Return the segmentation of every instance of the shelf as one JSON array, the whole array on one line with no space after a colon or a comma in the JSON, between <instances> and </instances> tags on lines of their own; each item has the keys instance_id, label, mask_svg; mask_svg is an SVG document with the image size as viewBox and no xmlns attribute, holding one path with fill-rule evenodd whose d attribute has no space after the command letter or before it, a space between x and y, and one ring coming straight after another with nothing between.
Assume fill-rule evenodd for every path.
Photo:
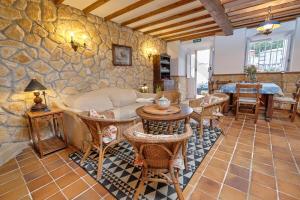
<instances>
[{"instance_id":1,"label":"shelf","mask_svg":"<svg viewBox=\"0 0 300 200\"><path fill-rule=\"evenodd\" d=\"M66 146L65 142L61 139L56 136L40 141L41 148L42 150L42 154L45 155L58 150L65 148Z\"/></svg>"}]
</instances>

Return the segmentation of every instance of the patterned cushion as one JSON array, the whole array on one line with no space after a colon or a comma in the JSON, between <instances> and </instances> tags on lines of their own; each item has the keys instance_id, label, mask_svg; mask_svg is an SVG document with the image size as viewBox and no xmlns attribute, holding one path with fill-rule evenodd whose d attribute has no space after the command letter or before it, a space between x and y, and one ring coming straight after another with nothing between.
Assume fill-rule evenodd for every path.
<instances>
[{"instance_id":1,"label":"patterned cushion","mask_svg":"<svg viewBox=\"0 0 300 200\"><path fill-rule=\"evenodd\" d=\"M239 101L238 99L239 103L253 104L256 104L256 99L255 98L251 98L241 97L240 99L239 97Z\"/></svg>"},{"instance_id":2,"label":"patterned cushion","mask_svg":"<svg viewBox=\"0 0 300 200\"><path fill-rule=\"evenodd\" d=\"M203 111L203 107L197 107L193 108L193 111L197 113L197 114L201 114Z\"/></svg>"},{"instance_id":3,"label":"patterned cushion","mask_svg":"<svg viewBox=\"0 0 300 200\"><path fill-rule=\"evenodd\" d=\"M275 98L274 96L274 101L281 103L295 104L296 102L293 98L284 96L282 97L280 97L276 96Z\"/></svg>"}]
</instances>

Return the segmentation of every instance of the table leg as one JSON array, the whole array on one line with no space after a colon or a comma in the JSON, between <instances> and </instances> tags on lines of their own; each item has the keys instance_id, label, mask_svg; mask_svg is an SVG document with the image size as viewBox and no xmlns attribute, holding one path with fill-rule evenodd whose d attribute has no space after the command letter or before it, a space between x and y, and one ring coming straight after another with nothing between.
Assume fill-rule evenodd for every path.
<instances>
[{"instance_id":1,"label":"table leg","mask_svg":"<svg viewBox=\"0 0 300 200\"><path fill-rule=\"evenodd\" d=\"M271 94L267 94L269 95L266 95L267 100L266 111L266 116L265 116L267 121L271 121L272 120L273 112L273 96L275 95Z\"/></svg>"},{"instance_id":2,"label":"table leg","mask_svg":"<svg viewBox=\"0 0 300 200\"><path fill-rule=\"evenodd\" d=\"M228 94L230 98L229 99L224 105L223 112L224 114L228 114L230 106L232 105L233 101L233 94L231 93L227 93L227 96Z\"/></svg>"},{"instance_id":3,"label":"table leg","mask_svg":"<svg viewBox=\"0 0 300 200\"><path fill-rule=\"evenodd\" d=\"M33 146L36 151L37 149L36 142L35 138L36 140L33 127L34 125L33 126L33 122L30 117L29 119L28 117L29 125L29 133Z\"/></svg>"},{"instance_id":4,"label":"table leg","mask_svg":"<svg viewBox=\"0 0 300 200\"><path fill-rule=\"evenodd\" d=\"M41 144L40 132L39 127L39 119L34 119L33 121L34 131L35 129L35 134L37 137L37 145L40 156L40 158L43 158L44 154L43 153L43 148Z\"/></svg>"}]
</instances>

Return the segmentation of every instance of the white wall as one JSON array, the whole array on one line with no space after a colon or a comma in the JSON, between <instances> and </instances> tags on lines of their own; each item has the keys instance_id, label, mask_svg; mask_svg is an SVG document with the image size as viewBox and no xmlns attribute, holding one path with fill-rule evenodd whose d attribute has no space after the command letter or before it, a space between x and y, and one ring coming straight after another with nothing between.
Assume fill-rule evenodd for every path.
<instances>
[{"instance_id":1,"label":"white wall","mask_svg":"<svg viewBox=\"0 0 300 200\"><path fill-rule=\"evenodd\" d=\"M210 48L214 49L213 62L213 74L220 74L243 73L245 63L247 42L250 39L256 39L266 37L277 37L283 34L287 34L291 35L290 58L289 71L300 71L300 17L296 20L282 23L280 28L273 31L273 33L268 36L263 36L257 33L257 30L254 28L250 29L246 29L246 28L234 30L234 34L231 36L219 36L203 38L200 43L192 43L192 41L188 41L180 43L179 41L167 43L167 48L168 52L178 63L175 65L171 66L171 71L172 75L186 76L186 55L192 51Z\"/></svg>"},{"instance_id":2,"label":"white wall","mask_svg":"<svg viewBox=\"0 0 300 200\"><path fill-rule=\"evenodd\" d=\"M274 38L284 36L291 36L290 56L289 71L300 71L300 17L296 20L287 22L281 24L281 27L273 31L273 33L267 36L259 34L255 28L249 29L240 29L234 30L234 34L231 36L215 36L215 46L214 69L214 74L224 74L239 73L243 73L245 62L246 56L247 40L256 40L268 38Z\"/></svg>"},{"instance_id":3,"label":"white wall","mask_svg":"<svg viewBox=\"0 0 300 200\"><path fill-rule=\"evenodd\" d=\"M297 22L295 26L294 38L293 41L292 46L292 50L290 66L290 70L293 71L300 71L300 18L297 18Z\"/></svg>"},{"instance_id":4,"label":"white wall","mask_svg":"<svg viewBox=\"0 0 300 200\"><path fill-rule=\"evenodd\" d=\"M180 48L180 42L178 41L173 41L175 42L171 42L167 43L167 54L171 56L171 76L176 76L178 73L178 60Z\"/></svg>"}]
</instances>

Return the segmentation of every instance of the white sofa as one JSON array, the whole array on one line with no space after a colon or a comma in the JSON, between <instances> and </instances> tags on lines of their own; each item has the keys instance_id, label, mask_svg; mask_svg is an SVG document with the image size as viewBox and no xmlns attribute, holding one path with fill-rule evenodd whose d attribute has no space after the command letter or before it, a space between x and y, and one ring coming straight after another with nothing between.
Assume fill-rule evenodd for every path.
<instances>
[{"instance_id":1,"label":"white sofa","mask_svg":"<svg viewBox=\"0 0 300 200\"><path fill-rule=\"evenodd\" d=\"M85 93L70 96L63 98L62 102L54 102L54 106L57 106L65 111L64 119L65 129L68 135L69 144L73 145L78 148L82 149L83 141L90 139L87 128L83 123L77 116L77 113L94 109L99 112L105 111L109 110L114 112L116 119L128 119L137 117L135 110L139 107L150 103L145 102L143 103L138 103L135 101L139 98L155 98L155 94L146 93L142 93L138 92L133 89L124 89L112 87L109 87Z\"/></svg>"}]
</instances>

